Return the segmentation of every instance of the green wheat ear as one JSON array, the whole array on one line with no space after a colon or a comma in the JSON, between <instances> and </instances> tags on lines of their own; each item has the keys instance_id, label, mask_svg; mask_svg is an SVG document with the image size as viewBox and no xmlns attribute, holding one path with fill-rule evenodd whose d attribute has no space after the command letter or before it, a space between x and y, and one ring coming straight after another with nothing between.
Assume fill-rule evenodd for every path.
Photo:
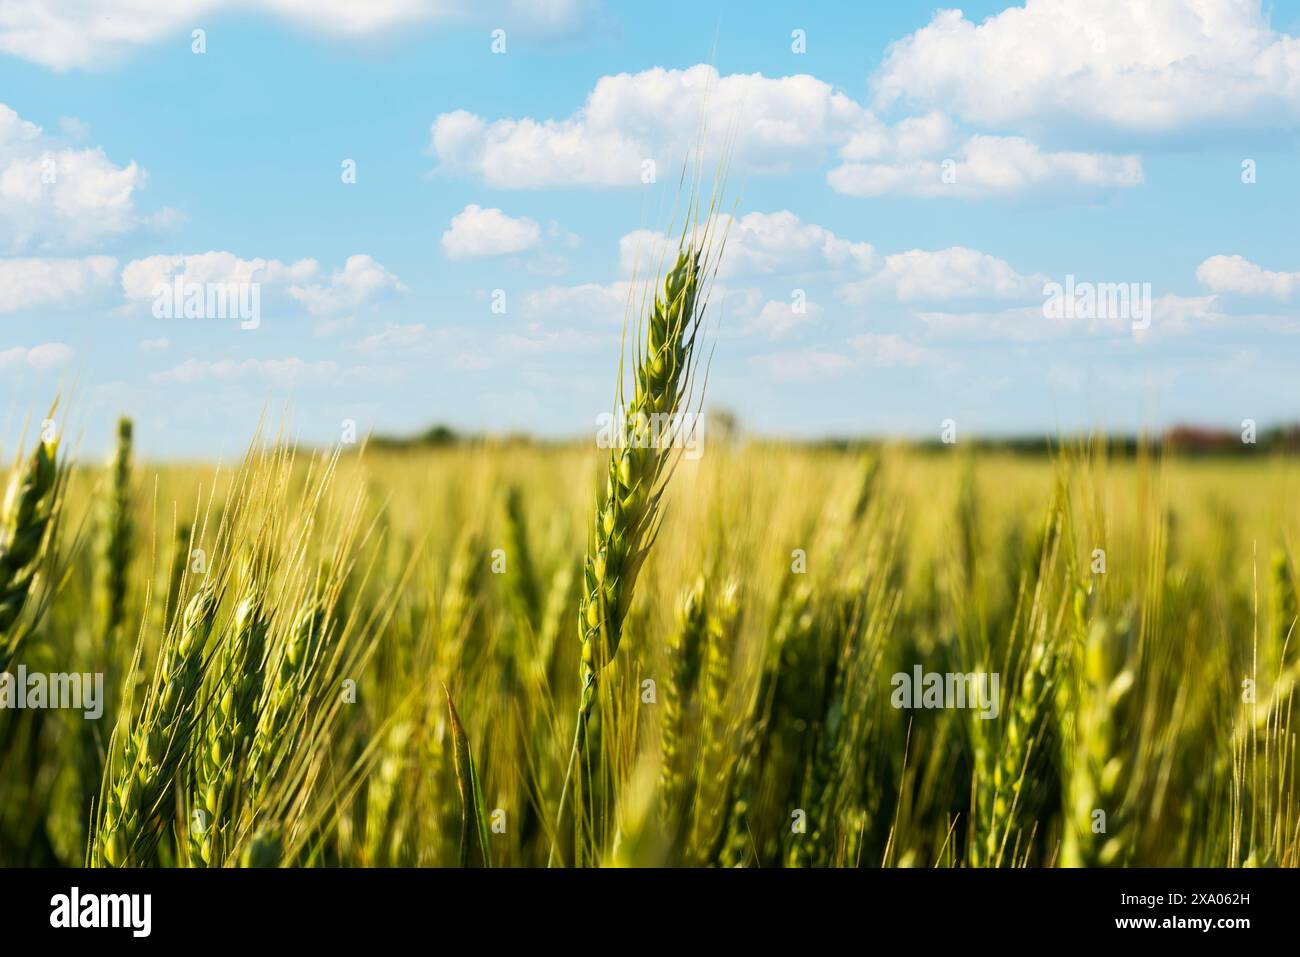
<instances>
[{"instance_id":1,"label":"green wheat ear","mask_svg":"<svg viewBox=\"0 0 1300 957\"><path fill-rule=\"evenodd\" d=\"M57 475L57 437L44 438L23 467L16 471L9 485L0 514L0 671L5 670L18 652L23 635L15 626L31 592L42 554L47 531L55 510Z\"/></svg>"},{"instance_id":2,"label":"green wheat ear","mask_svg":"<svg viewBox=\"0 0 1300 957\"><path fill-rule=\"evenodd\" d=\"M160 666L143 710L123 744L112 757L105 775L106 792L100 813L92 859L92 865L137 866L149 863L163 830L165 813L174 796L176 779L189 750L197 719L196 701L204 672L204 647L211 632L218 602L215 589L206 585L188 602L179 627L166 637Z\"/></svg>"},{"instance_id":3,"label":"green wheat ear","mask_svg":"<svg viewBox=\"0 0 1300 957\"><path fill-rule=\"evenodd\" d=\"M680 415L690 409L700 327L707 296L706 287L726 239L715 243L707 222L694 242L685 233L675 261L653 303L636 344L630 399L625 392L621 365L616 406L617 430L606 466L606 481L598 500L585 558L577 624L581 647L580 668L581 694L573 741L558 805L556 834L560 832L571 777L596 696L599 674L617 652L640 570L657 533L661 500L676 459L672 441L664 441L666 430L681 429ZM549 859L553 863L556 849L553 842ZM688 221L700 210L692 206Z\"/></svg>"},{"instance_id":4,"label":"green wheat ear","mask_svg":"<svg viewBox=\"0 0 1300 957\"><path fill-rule=\"evenodd\" d=\"M683 812L689 774L690 743L686 735L687 713L694 698L701 662L701 650L706 635L707 613L704 578L700 576L692 588L683 593L679 603L678 626L669 638L670 665L665 690L663 717L661 724L661 770L659 784L660 811L664 821L675 828Z\"/></svg>"},{"instance_id":5,"label":"green wheat ear","mask_svg":"<svg viewBox=\"0 0 1300 957\"><path fill-rule=\"evenodd\" d=\"M1273 646L1272 651L1280 657L1283 649L1293 638L1293 631L1298 613L1297 594L1289 558L1285 549L1278 547L1273 552L1271 558L1271 604L1273 612Z\"/></svg>"},{"instance_id":6,"label":"green wheat ear","mask_svg":"<svg viewBox=\"0 0 1300 957\"><path fill-rule=\"evenodd\" d=\"M293 623L271 685L269 694L259 714L249 753L246 778L250 783L254 803L262 797L273 775L287 735L293 740L295 714L307 699L309 681L318 668L330 627L320 601L314 597L304 604Z\"/></svg>"},{"instance_id":7,"label":"green wheat ear","mask_svg":"<svg viewBox=\"0 0 1300 957\"><path fill-rule=\"evenodd\" d=\"M1125 796L1127 777L1131 770L1131 760L1125 753L1124 730L1136 677L1127 659L1128 632L1132 626L1127 622L1104 619L1093 622L1084 642L1075 649L1074 729L1073 753L1068 757L1065 796L1065 829L1062 848L1062 865L1072 868L1123 865L1131 836L1128 825L1131 814ZM1092 816L1099 811L1105 812L1106 826L1100 834L1092 831Z\"/></svg>"},{"instance_id":8,"label":"green wheat ear","mask_svg":"<svg viewBox=\"0 0 1300 957\"><path fill-rule=\"evenodd\" d=\"M120 417L117 426L117 441L110 465L111 485L103 502L99 531L97 575L95 595L97 624L100 638L106 648L116 639L124 621L128 586L127 574L131 558L133 533L131 491L133 429L130 418Z\"/></svg>"},{"instance_id":9,"label":"green wheat ear","mask_svg":"<svg viewBox=\"0 0 1300 957\"><path fill-rule=\"evenodd\" d=\"M620 409L621 440L609 456L605 489L598 504L584 567L584 592L579 605L578 627L581 644L582 715L590 714L600 669L616 654L638 575L652 542L672 455L663 443L643 441L653 428L683 411L686 406L700 318L701 253L688 245L681 252L653 306L636 368L633 395Z\"/></svg>"},{"instance_id":10,"label":"green wheat ear","mask_svg":"<svg viewBox=\"0 0 1300 957\"><path fill-rule=\"evenodd\" d=\"M264 680L263 660L269 622L260 585L252 583L235 611L230 631L220 649L217 677L207 731L195 756L196 773L194 806L207 814L202 827L194 829L191 838L191 858L194 866L219 866L223 861L248 773L248 756L258 722L258 708Z\"/></svg>"}]
</instances>

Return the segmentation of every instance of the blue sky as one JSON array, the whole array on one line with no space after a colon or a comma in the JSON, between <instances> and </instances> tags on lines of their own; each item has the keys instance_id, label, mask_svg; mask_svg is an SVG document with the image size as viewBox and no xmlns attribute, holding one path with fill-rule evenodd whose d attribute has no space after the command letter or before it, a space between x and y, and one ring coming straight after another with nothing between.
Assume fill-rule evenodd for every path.
<instances>
[{"instance_id":1,"label":"blue sky","mask_svg":"<svg viewBox=\"0 0 1300 957\"><path fill-rule=\"evenodd\" d=\"M653 270L657 234L670 224L680 163L707 115L709 156L732 127L729 245L714 299L709 398L759 434L936 434L947 417L965 434L1283 421L1300 418L1296 134L1300 124L1300 2L1156 0L1141 14L1126 0L966 4L959 13L921 4L490 2L184 0L147 16L125 1L6 0L0 18L0 434L5 450L60 389L70 396L84 451L101 452L117 412L132 414L147 455L238 454L265 408L309 441L336 440L343 420L391 434L445 422L462 429L581 436L608 407L631 266ZM157 286L181 282L257 284L261 319L254 330L229 317L156 318ZM1149 284L1151 306L1054 319L1044 316L1045 286L1072 276L1080 284ZM493 290L505 291L505 313L491 311ZM655 160L656 181L642 182L643 160ZM492 52L494 29L505 30L505 53ZM193 29L204 30L205 53L193 52ZM344 161L355 161L356 183L343 182Z\"/></svg>"}]
</instances>

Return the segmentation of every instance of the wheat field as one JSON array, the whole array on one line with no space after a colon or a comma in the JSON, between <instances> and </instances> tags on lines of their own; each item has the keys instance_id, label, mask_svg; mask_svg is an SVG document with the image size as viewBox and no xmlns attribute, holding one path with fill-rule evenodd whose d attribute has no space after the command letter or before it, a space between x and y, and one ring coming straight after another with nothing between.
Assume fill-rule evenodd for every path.
<instances>
[{"instance_id":1,"label":"wheat field","mask_svg":"<svg viewBox=\"0 0 1300 957\"><path fill-rule=\"evenodd\" d=\"M1298 469L1291 458L1180 459L1143 444L1136 456L1108 454L1105 442L1064 442L1053 455L1016 455L989 449L794 445L715 435L699 459L677 461L612 654L585 657L584 565L609 455L586 444L468 441L436 448L304 450L259 434L244 462L227 469L135 462L125 422L113 462L55 466L49 443L16 462L0 545L7 672L103 672L103 717L50 708L0 711L0 862L7 865L243 866L916 866L1297 865L1298 842L1291 701L1300 661L1295 643ZM994 718L967 707L896 707L896 674L996 672L1001 698Z\"/></svg>"}]
</instances>

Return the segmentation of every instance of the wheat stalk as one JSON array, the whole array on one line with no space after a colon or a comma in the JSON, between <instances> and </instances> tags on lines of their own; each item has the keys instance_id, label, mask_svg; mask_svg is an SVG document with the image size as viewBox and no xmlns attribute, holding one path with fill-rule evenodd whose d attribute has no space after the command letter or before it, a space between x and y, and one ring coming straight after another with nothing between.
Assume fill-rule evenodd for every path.
<instances>
[{"instance_id":1,"label":"wheat stalk","mask_svg":"<svg viewBox=\"0 0 1300 957\"><path fill-rule=\"evenodd\" d=\"M624 394L621 374L616 409L620 434L607 462L605 489L597 504L584 565L583 588L578 611L578 630L581 641L581 698L557 819L562 819L571 774L581 745L584 727L594 704L599 672L617 651L639 572L655 537L662 499L675 457L667 441L645 440L650 431L664 426L689 407L692 381L697 357L697 339L707 295L700 295L708 277L708 230L700 247L683 242L676 260L650 310L635 367L630 400ZM662 440L667 433L657 430L655 437Z\"/></svg>"},{"instance_id":2,"label":"wheat stalk","mask_svg":"<svg viewBox=\"0 0 1300 957\"><path fill-rule=\"evenodd\" d=\"M122 673L124 661L129 658L122 640L126 611L129 567L131 562L133 530L131 479L132 423L122 416L117 423L117 441L108 465L110 484L99 504L100 510L96 554L93 626L83 633L84 649L96 672L117 676ZM90 811L102 780L106 743L100 722L82 721L74 734L79 744L78 763L81 806ZM118 682L110 683L104 707L110 714L114 706Z\"/></svg>"},{"instance_id":3,"label":"wheat stalk","mask_svg":"<svg viewBox=\"0 0 1300 957\"><path fill-rule=\"evenodd\" d=\"M671 448L645 438L655 422L662 423L681 412L689 400L687 392L694 363L696 336L701 318L699 294L702 280L701 253L688 246L681 251L648 318L643 351L635 368L633 396L620 408L621 445L609 457L604 494L598 504L584 566L584 591L579 604L578 627L581 644L582 715L590 714L600 669L616 654L639 572L653 541L665 480L673 459Z\"/></svg>"}]
</instances>

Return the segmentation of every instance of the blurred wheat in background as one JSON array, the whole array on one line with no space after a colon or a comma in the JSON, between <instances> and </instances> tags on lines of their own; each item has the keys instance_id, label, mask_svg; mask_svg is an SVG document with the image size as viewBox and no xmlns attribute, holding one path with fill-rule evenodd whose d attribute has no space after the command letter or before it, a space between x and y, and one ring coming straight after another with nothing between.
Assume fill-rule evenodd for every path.
<instances>
[{"instance_id":1,"label":"blurred wheat in background","mask_svg":"<svg viewBox=\"0 0 1300 957\"><path fill-rule=\"evenodd\" d=\"M1294 865L1299 864L1291 700L1300 665L1294 632L1297 471L1289 457L1238 460L1111 456L1101 442L1068 447L1049 457L881 446L862 449L714 442L700 461L680 461L660 503L661 521L619 620L617 653L602 656L595 684L584 645L591 633L591 492L609 459L586 445L468 442L433 449L313 455L262 439L233 473L130 463L130 428L109 466L54 469L54 443L42 443L13 467L0 544L7 669L105 672L107 709L98 723L75 711L0 710L0 859L4 864L215 865L540 865L546 862L702 866ZM969 709L893 708L891 676L921 665L929 672L1000 674L1001 710L992 721ZM564 814L560 802L583 692L585 719Z\"/></svg>"}]
</instances>

